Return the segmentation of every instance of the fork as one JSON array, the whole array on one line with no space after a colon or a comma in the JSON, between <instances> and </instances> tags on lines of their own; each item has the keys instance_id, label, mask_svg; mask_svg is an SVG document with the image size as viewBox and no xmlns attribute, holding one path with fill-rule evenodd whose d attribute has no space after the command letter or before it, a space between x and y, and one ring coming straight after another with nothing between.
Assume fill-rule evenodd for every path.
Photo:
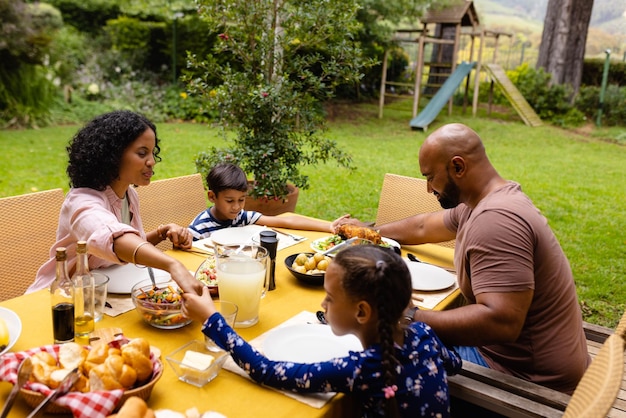
<instances>
[{"instance_id":1,"label":"fork","mask_svg":"<svg viewBox=\"0 0 626 418\"><path fill-rule=\"evenodd\" d=\"M278 233L289 237L295 241L297 242L302 241L307 239L306 237L302 236L295 235L284 232L273 228L268 228Z\"/></svg>"}]
</instances>

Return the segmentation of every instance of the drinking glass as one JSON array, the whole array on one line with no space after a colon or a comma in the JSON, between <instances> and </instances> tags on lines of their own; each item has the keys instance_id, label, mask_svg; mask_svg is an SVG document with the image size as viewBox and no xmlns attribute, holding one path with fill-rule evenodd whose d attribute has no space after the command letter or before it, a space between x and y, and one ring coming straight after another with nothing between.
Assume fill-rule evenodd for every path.
<instances>
[{"instance_id":1,"label":"drinking glass","mask_svg":"<svg viewBox=\"0 0 626 418\"><path fill-rule=\"evenodd\" d=\"M107 296L109 277L103 273L92 272L94 279L94 283L95 291L94 296L95 302L94 306L95 318L94 316L95 322L102 320L104 313L105 305Z\"/></svg>"},{"instance_id":2,"label":"drinking glass","mask_svg":"<svg viewBox=\"0 0 626 418\"><path fill-rule=\"evenodd\" d=\"M234 327L236 316L237 318L238 306L231 302L223 300L215 301L214 302L218 312L224 317L225 321L230 327ZM205 343L206 348L211 351L221 351L221 348L214 343L212 339L205 335L204 337Z\"/></svg>"},{"instance_id":3,"label":"drinking glass","mask_svg":"<svg viewBox=\"0 0 626 418\"><path fill-rule=\"evenodd\" d=\"M245 328L255 325L259 319L260 300L266 294L268 283L267 277L268 251L264 248L255 244L225 245L216 244L214 248L216 261L216 272L218 283L220 301L228 301L237 305L238 309L235 324L235 328Z\"/></svg>"}]
</instances>

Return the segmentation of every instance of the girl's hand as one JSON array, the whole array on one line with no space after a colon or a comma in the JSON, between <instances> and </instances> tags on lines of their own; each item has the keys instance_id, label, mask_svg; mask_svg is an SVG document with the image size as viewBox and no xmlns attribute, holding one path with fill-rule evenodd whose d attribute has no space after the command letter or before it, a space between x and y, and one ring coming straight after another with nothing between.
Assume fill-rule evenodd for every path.
<instances>
[{"instance_id":1,"label":"girl's hand","mask_svg":"<svg viewBox=\"0 0 626 418\"><path fill-rule=\"evenodd\" d=\"M182 313L186 316L203 324L211 315L217 311L210 295L208 287L203 286L202 296L194 293L183 293Z\"/></svg>"}]
</instances>

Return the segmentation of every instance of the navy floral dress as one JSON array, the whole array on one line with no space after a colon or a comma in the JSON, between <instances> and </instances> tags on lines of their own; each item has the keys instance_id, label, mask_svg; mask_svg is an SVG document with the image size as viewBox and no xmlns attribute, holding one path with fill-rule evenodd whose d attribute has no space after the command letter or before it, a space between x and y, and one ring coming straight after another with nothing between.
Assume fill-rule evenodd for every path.
<instances>
[{"instance_id":1,"label":"navy floral dress","mask_svg":"<svg viewBox=\"0 0 626 418\"><path fill-rule=\"evenodd\" d=\"M213 340L217 345L230 352L235 362L255 381L274 388L303 393L324 392L339 392L351 394L359 405L363 406L363 417L384 417L384 383L381 377L381 354L379 345L375 344L360 352L350 352L348 356L319 363L305 364L269 360L245 341L227 324L219 313L215 313L204 324L202 332ZM405 344L401 347L396 345L396 355L402 365L399 371L396 396L402 417L450 417L450 404L447 380L447 374L455 374L461 369L461 360L454 351L446 348L428 325L420 322L413 322L405 329Z\"/></svg>"}]
</instances>

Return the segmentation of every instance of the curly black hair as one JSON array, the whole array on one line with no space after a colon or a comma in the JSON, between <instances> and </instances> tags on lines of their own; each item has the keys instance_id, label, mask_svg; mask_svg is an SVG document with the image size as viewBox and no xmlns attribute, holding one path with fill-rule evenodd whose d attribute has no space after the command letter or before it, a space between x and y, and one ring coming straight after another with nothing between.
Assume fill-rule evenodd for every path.
<instances>
[{"instance_id":1,"label":"curly black hair","mask_svg":"<svg viewBox=\"0 0 626 418\"><path fill-rule=\"evenodd\" d=\"M70 181L70 188L86 187L102 191L118 177L122 156L127 147L149 128L155 133L155 142L154 157L157 162L161 160L158 156L160 152L159 141L155 125L143 115L127 110L119 110L103 114L94 118L76 133L66 148L69 156L67 171Z\"/></svg>"}]
</instances>

